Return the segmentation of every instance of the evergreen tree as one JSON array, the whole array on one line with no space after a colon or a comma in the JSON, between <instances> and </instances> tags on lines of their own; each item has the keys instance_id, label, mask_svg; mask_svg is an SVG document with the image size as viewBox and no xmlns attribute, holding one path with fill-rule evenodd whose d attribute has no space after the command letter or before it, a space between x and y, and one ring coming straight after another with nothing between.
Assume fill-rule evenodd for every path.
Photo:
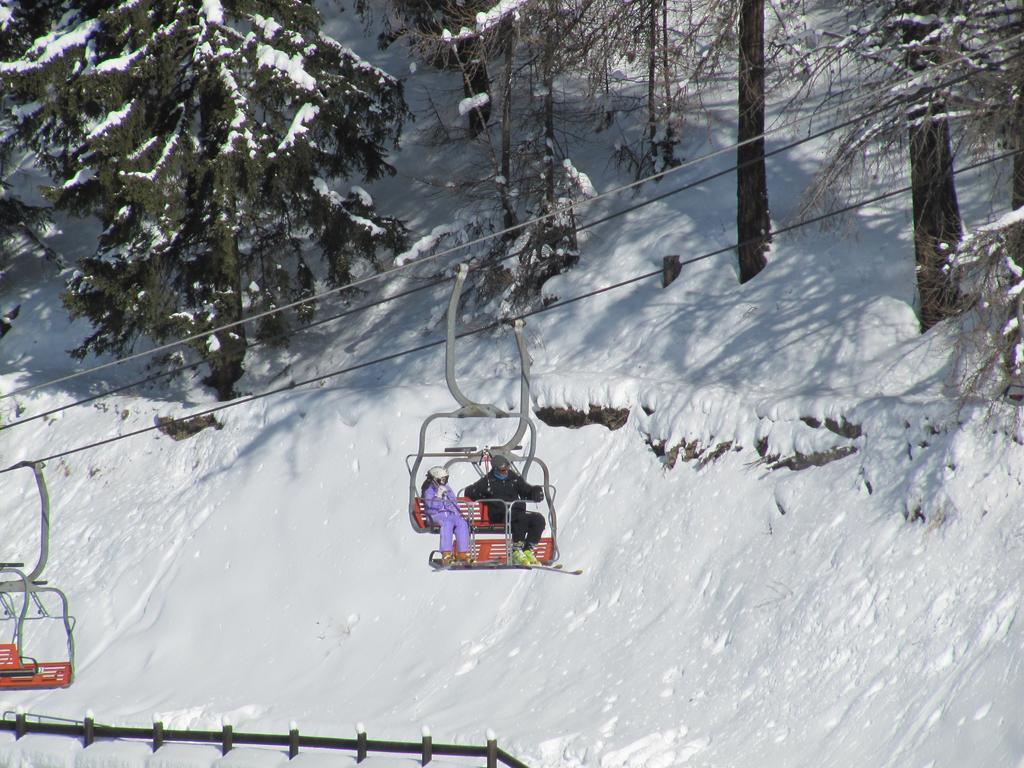
<instances>
[{"instance_id":1,"label":"evergreen tree","mask_svg":"<svg viewBox=\"0 0 1024 768\"><path fill-rule=\"evenodd\" d=\"M28 204L13 194L9 180L17 166L15 155L18 149L15 139L15 121L14 104L7 91L0 91L0 278L9 265L10 256L27 244L35 251L54 257L44 242L40 233L48 222L48 211L42 207ZM44 30L48 11L47 2L21 3L10 0L0 0L0 61L10 58Z\"/></svg>"},{"instance_id":2,"label":"evergreen tree","mask_svg":"<svg viewBox=\"0 0 1024 768\"><path fill-rule=\"evenodd\" d=\"M18 130L57 182L48 192L58 207L98 217L104 226L96 252L81 262L64 297L72 317L87 316L95 330L73 354L128 351L141 336L160 341L203 334L193 345L211 367L208 382L223 400L230 397L243 370L247 333L241 318L307 297L315 293L316 256L322 257L327 285L346 285L356 270L377 266L378 247L398 248L404 231L399 222L377 215L368 194L356 186L344 197L333 190L330 183L354 177L371 181L391 172L384 158L386 142L397 141L405 108L399 83L326 35L314 5L298 0L132 0L113 4L91 0L65 0L50 6L48 32L0 66L5 87L23 105ZM291 322L277 313L260 321L256 333L281 341ZM295 319L307 322L315 307L304 303Z\"/></svg>"}]
</instances>

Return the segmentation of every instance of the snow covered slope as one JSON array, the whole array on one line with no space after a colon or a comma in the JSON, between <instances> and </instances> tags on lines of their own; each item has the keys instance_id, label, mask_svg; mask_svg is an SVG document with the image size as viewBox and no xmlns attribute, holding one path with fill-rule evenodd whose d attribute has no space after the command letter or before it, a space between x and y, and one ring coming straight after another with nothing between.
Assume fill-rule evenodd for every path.
<instances>
[{"instance_id":1,"label":"snow covered slope","mask_svg":"<svg viewBox=\"0 0 1024 768\"><path fill-rule=\"evenodd\" d=\"M78 679L67 691L0 694L0 708L144 725L157 713L168 727L216 728L225 717L240 730L282 732L295 720L306 734L347 735L361 721L373 737L415 740L426 723L437 740L480 743L487 728L527 764L557 768L667 768L671 766L1024 766L1024 636L1019 616L1024 580L1024 448L1015 440L1012 408L959 401L953 392L948 328L920 336L912 309L913 276L904 200L851 215L840 235L811 229L776 238L767 271L739 287L731 255L696 263L666 289L654 278L529 319L534 407L628 408L622 429L539 427L538 452L554 470L562 559L586 572L573 578L542 573L432 573L425 563L435 538L414 534L408 522L406 460L425 416L452 407L438 347L219 412L221 427L179 442L153 431L51 460L46 469L54 508L49 578L68 593L77 619ZM700 255L730 243L733 191L725 178L592 229L579 267L545 288L563 300L657 268L666 254ZM389 304L302 336L289 350L255 358L243 386L261 392L435 340L447 293L442 286L415 303ZM200 386L184 381L107 398L0 432L4 464L50 456L212 404ZM0 385L4 392L55 377L75 367L63 353L85 330L65 321L53 288L37 288L32 275L11 275L2 302L23 304L17 325L0 343ZM472 396L516 408L518 362L510 333L493 333L460 341L460 381ZM0 558L33 558L36 505L30 472L0 474L5 513L0 520ZM0 400L5 424L88 395L88 379ZM90 755L47 739L30 752L0 743L0 764L15 767L88 763ZM432 433L433 445L498 442L505 434L450 423ZM797 184L773 188L773 215L783 222L796 211ZM93 751L98 767L146 762L133 747ZM805 176L810 157L777 159L773 179ZM574 159L600 189L614 185L601 160ZM411 168L427 150L412 132L401 157ZM205 768L219 756L208 749L196 757L166 756ZM128 382L141 368L127 365L98 378ZM620 198L601 200L589 216L619 209ZM404 276L366 298L399 292ZM694 166L679 181L714 170Z\"/></svg>"}]
</instances>

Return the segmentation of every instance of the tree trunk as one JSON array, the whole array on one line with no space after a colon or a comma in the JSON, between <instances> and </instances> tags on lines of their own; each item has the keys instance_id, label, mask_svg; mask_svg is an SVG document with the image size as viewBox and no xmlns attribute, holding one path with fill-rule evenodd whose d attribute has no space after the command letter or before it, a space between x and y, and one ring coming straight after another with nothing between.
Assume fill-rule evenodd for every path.
<instances>
[{"instance_id":1,"label":"tree trunk","mask_svg":"<svg viewBox=\"0 0 1024 768\"><path fill-rule=\"evenodd\" d=\"M1013 173L1011 199L1011 204L1013 211L1024 205L1024 78L1019 78L1017 82L1013 115L1013 123L1010 127L1011 140L1011 148L1017 152L1013 157ZM1018 73L1024 77L1024 69L1018 64Z\"/></svg>"},{"instance_id":2,"label":"tree trunk","mask_svg":"<svg viewBox=\"0 0 1024 768\"><path fill-rule=\"evenodd\" d=\"M657 87L657 24L659 0L649 0L648 35L648 111L649 133L649 155L651 162L650 168L653 170L656 157L657 117L656 97Z\"/></svg>"},{"instance_id":3,"label":"tree trunk","mask_svg":"<svg viewBox=\"0 0 1024 768\"><path fill-rule=\"evenodd\" d=\"M1013 157L1013 172L1011 196L1011 204L1013 211L1024 205L1024 66L1018 61L1013 68L1016 73L1016 83L1012 123L1010 127L1010 136L1011 148L1017 152ZM1024 0L1020 0L1016 12L1016 17L1018 24L1013 27L1019 30L1019 23L1024 20ZM1018 43L1018 53L1020 47Z\"/></svg>"},{"instance_id":4,"label":"tree trunk","mask_svg":"<svg viewBox=\"0 0 1024 768\"><path fill-rule=\"evenodd\" d=\"M911 115L910 153L915 253L922 330L927 330L954 312L956 301L956 288L946 267L948 257L954 252L961 237L961 223L953 173L952 147L948 122L945 118L932 118L929 112L922 111Z\"/></svg>"},{"instance_id":5,"label":"tree trunk","mask_svg":"<svg viewBox=\"0 0 1024 768\"><path fill-rule=\"evenodd\" d=\"M474 39L459 45L457 51L458 59L463 70L463 82L464 94L468 99L484 93L490 93L490 80L480 43ZM491 106L489 102L481 107L470 110L467 116L470 136L475 137L485 130L490 117Z\"/></svg>"},{"instance_id":6,"label":"tree trunk","mask_svg":"<svg viewBox=\"0 0 1024 768\"><path fill-rule=\"evenodd\" d=\"M513 89L513 74L516 31L513 23L505 21L505 63L502 87L501 145L500 172L504 181L499 187L499 194L503 210L503 223L505 229L510 229L518 223L515 205L510 195L511 175L511 139L512 133L511 116Z\"/></svg>"},{"instance_id":7,"label":"tree trunk","mask_svg":"<svg viewBox=\"0 0 1024 768\"><path fill-rule=\"evenodd\" d=\"M1014 107L1008 131L1009 135L1009 148L1015 151L1012 164L1011 209L1016 210L1024 206L1024 70L1018 62L1017 71L1017 80L1014 96ZM1012 235L1007 238L1007 250L1009 255L1018 266L1024 268L1024 238L1018 226ZM1024 0L1020 3L1024 13ZM1024 334L1024 327L1019 331Z\"/></svg>"},{"instance_id":8,"label":"tree trunk","mask_svg":"<svg viewBox=\"0 0 1024 768\"><path fill-rule=\"evenodd\" d=\"M1013 158L1013 178L1011 200L1012 209L1015 210L1024 205L1024 132L1024 122L1019 115L1014 138L1014 148L1017 153Z\"/></svg>"},{"instance_id":9,"label":"tree trunk","mask_svg":"<svg viewBox=\"0 0 1024 768\"><path fill-rule=\"evenodd\" d=\"M549 0L549 15L543 62L543 83L545 91L544 100L544 157L545 191L544 195L545 212L549 212L555 208L555 142L554 119L554 69L555 49L558 44L556 23L557 15L557 0ZM551 222L547 221L544 228L550 228Z\"/></svg>"},{"instance_id":10,"label":"tree trunk","mask_svg":"<svg viewBox=\"0 0 1024 768\"><path fill-rule=\"evenodd\" d=\"M764 0L742 0L739 25L738 128L737 173L737 227L740 282L744 283L756 276L767 264L766 255L770 241L770 222L764 150L765 71L764 60Z\"/></svg>"},{"instance_id":11,"label":"tree trunk","mask_svg":"<svg viewBox=\"0 0 1024 768\"><path fill-rule=\"evenodd\" d=\"M913 107L908 111L915 256L921 329L925 331L954 313L956 306L957 290L947 266L948 257L955 251L962 234L960 215L953 171L953 156L950 130L941 96L925 94L926 104ZM903 36L908 48L908 68L914 72L922 72L934 64L918 44L934 33L937 22L927 21L908 25ZM916 4L914 10L922 20L934 18L941 12L940 4L932 0Z\"/></svg>"},{"instance_id":12,"label":"tree trunk","mask_svg":"<svg viewBox=\"0 0 1024 768\"><path fill-rule=\"evenodd\" d=\"M666 164L674 164L674 133L672 123L672 100L670 70L669 37L668 30L668 0L662 0L661 8L662 12L661 24L662 38L661 45L664 93L664 104L662 118L665 128L665 134L662 149L662 155Z\"/></svg>"},{"instance_id":13,"label":"tree trunk","mask_svg":"<svg viewBox=\"0 0 1024 768\"><path fill-rule=\"evenodd\" d=\"M245 325L242 324L214 333L218 348L212 351L206 345L205 355L211 373L203 380L205 384L214 388L220 401L231 400L235 395L234 385L244 373L244 360L247 347ZM214 257L219 261L219 274L215 280L221 298L216 302L218 326L240 320L243 315L242 303L241 268L238 247L233 233L226 231L220 240L223 245L223 251Z\"/></svg>"},{"instance_id":14,"label":"tree trunk","mask_svg":"<svg viewBox=\"0 0 1024 768\"><path fill-rule=\"evenodd\" d=\"M245 335L240 326L224 331L215 333L221 349L209 356L210 373L202 382L215 389L217 393L218 400L223 401L232 400L235 396L234 386L244 373Z\"/></svg>"}]
</instances>

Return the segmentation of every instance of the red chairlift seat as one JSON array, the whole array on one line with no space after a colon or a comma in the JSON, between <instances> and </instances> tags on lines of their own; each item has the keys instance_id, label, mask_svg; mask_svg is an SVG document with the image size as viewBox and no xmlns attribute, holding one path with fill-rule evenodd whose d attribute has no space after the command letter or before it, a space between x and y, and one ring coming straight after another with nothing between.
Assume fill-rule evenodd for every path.
<instances>
[{"instance_id":1,"label":"red chairlift seat","mask_svg":"<svg viewBox=\"0 0 1024 768\"><path fill-rule=\"evenodd\" d=\"M508 559L508 547L506 539L504 537L489 539L479 539L474 542L473 551L474 558L477 562L506 563ZM546 565L552 563L554 550L552 538L541 538L533 548L534 554L541 563Z\"/></svg>"},{"instance_id":2,"label":"red chairlift seat","mask_svg":"<svg viewBox=\"0 0 1024 768\"><path fill-rule=\"evenodd\" d=\"M505 533L505 523L492 523L489 518L486 505L465 497L458 497L457 501L460 511L465 519L469 522L474 531L482 533ZM430 520L426 514L422 497L415 497L414 502L413 516L417 527L420 532L438 533L440 528Z\"/></svg>"},{"instance_id":3,"label":"red chairlift seat","mask_svg":"<svg viewBox=\"0 0 1024 768\"><path fill-rule=\"evenodd\" d=\"M16 690L64 688L72 683L72 668L70 662L39 662L21 657L15 643L0 644L0 689Z\"/></svg>"},{"instance_id":4,"label":"red chairlift seat","mask_svg":"<svg viewBox=\"0 0 1024 768\"><path fill-rule=\"evenodd\" d=\"M470 523L474 535L471 549L475 561L482 563L507 563L508 545L505 535L506 527L504 523L494 523L489 520L486 504L460 496L457 501L462 514ZM421 532L438 533L440 527L430 521L425 512L422 497L416 497L414 501L414 519ZM542 538L533 548L535 556L544 564L550 564L554 559L554 543L552 538ZM483 539L476 537L478 533L502 534L501 538L491 538Z\"/></svg>"}]
</instances>

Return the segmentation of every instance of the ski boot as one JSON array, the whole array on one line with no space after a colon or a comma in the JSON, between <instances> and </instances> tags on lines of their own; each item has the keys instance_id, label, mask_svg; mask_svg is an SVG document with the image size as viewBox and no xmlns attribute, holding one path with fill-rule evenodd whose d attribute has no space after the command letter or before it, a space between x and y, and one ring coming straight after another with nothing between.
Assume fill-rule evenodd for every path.
<instances>
[{"instance_id":1,"label":"ski boot","mask_svg":"<svg viewBox=\"0 0 1024 768\"><path fill-rule=\"evenodd\" d=\"M522 544L516 543L513 548L511 559L512 564L519 566L528 566L540 564L533 554L532 550L524 548Z\"/></svg>"},{"instance_id":2,"label":"ski boot","mask_svg":"<svg viewBox=\"0 0 1024 768\"><path fill-rule=\"evenodd\" d=\"M467 551L468 552L457 552L454 557L454 564L465 567L472 566L475 561L474 560L471 553Z\"/></svg>"}]
</instances>

